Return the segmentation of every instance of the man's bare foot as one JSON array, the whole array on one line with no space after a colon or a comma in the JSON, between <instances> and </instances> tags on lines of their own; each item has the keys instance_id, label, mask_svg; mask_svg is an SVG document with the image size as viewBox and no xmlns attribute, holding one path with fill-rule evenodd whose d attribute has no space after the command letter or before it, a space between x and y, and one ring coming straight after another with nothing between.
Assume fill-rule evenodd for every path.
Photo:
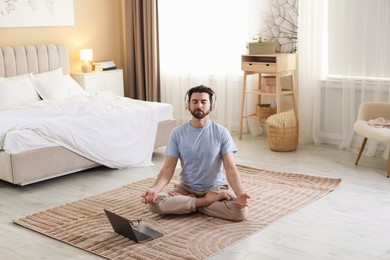
<instances>
[{"instance_id":1,"label":"man's bare foot","mask_svg":"<svg viewBox=\"0 0 390 260\"><path fill-rule=\"evenodd\" d=\"M196 202L196 207L206 207L217 201L227 200L231 200L231 197L225 192L221 192L217 193L213 192L207 192L204 198L198 198Z\"/></svg>"},{"instance_id":2,"label":"man's bare foot","mask_svg":"<svg viewBox=\"0 0 390 260\"><path fill-rule=\"evenodd\" d=\"M205 198L211 202L210 204L217 201L225 200L229 200L231 199L229 195L225 192L213 193L215 192L207 192L205 196Z\"/></svg>"}]
</instances>

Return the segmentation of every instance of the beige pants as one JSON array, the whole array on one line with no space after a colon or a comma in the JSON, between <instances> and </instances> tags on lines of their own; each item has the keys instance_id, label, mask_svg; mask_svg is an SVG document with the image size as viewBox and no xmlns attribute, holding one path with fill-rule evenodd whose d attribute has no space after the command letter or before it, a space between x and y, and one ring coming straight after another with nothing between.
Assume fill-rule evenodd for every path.
<instances>
[{"instance_id":1,"label":"beige pants","mask_svg":"<svg viewBox=\"0 0 390 260\"><path fill-rule=\"evenodd\" d=\"M158 193L155 203L149 204L149 207L152 212L158 214L186 214L197 211L208 216L216 217L233 221L240 221L245 219L248 211L247 207L240 209L235 206L232 201L236 199L235 193L231 190L227 184L214 187L208 190L199 192L191 189L185 185L181 184L175 184L175 191L185 196L172 196L165 192ZM230 201L224 200L215 202L206 207L196 208L195 205L197 198L184 195L194 194L198 197L204 197L209 190L216 193L221 192L226 192L233 199Z\"/></svg>"}]
</instances>

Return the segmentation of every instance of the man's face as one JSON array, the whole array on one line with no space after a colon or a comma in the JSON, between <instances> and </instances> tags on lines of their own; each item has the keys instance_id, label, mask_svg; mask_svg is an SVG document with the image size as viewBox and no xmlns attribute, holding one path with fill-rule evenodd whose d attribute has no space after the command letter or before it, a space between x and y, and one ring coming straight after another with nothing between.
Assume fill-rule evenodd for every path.
<instances>
[{"instance_id":1,"label":"man's face","mask_svg":"<svg viewBox=\"0 0 390 260\"><path fill-rule=\"evenodd\" d=\"M191 98L189 102L189 109L192 115L197 119L202 119L207 116L209 115L210 111L211 105L208 93L201 92L196 92L191 95Z\"/></svg>"}]
</instances>

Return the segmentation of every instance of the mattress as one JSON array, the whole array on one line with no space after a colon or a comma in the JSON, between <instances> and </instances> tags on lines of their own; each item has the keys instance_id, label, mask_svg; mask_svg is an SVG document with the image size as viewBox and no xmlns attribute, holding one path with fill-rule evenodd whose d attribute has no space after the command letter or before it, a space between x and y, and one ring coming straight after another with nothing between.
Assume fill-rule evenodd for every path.
<instances>
[{"instance_id":1,"label":"mattress","mask_svg":"<svg viewBox=\"0 0 390 260\"><path fill-rule=\"evenodd\" d=\"M33 130L25 129L22 130L16 130L8 132L5 138L2 150L6 152L11 154L15 154L31 150L50 147L55 147L59 145L43 137ZM147 102L157 114L158 118L158 122L164 122L162 121L172 120L172 107L170 104L154 102Z\"/></svg>"}]
</instances>

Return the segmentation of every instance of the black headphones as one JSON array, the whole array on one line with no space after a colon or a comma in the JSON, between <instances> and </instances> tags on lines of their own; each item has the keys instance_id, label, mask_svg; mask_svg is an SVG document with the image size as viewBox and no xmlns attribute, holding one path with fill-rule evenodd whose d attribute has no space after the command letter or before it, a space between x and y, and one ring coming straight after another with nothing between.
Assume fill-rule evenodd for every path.
<instances>
[{"instance_id":1,"label":"black headphones","mask_svg":"<svg viewBox=\"0 0 390 260\"><path fill-rule=\"evenodd\" d=\"M187 91L187 92L184 99L185 103L185 110L189 110L189 108L188 104L190 101L190 97L191 97L193 93L207 93L209 96L211 105L210 110L211 111L215 109L216 107L216 99L215 92L210 88L203 85L199 85L199 86L194 87Z\"/></svg>"}]
</instances>

